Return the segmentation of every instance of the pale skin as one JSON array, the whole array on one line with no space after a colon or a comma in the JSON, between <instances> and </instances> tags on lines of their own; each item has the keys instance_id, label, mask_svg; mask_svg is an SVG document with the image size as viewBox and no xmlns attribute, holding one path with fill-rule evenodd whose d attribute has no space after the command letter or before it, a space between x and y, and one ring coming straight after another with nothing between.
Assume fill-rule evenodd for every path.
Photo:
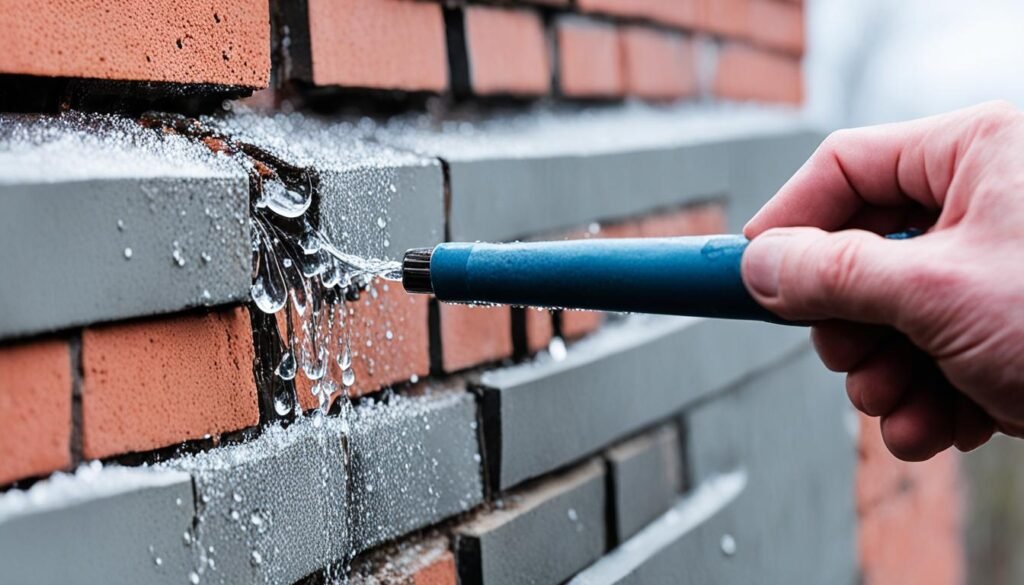
<instances>
[{"instance_id":1,"label":"pale skin","mask_svg":"<svg viewBox=\"0 0 1024 585\"><path fill-rule=\"evenodd\" d=\"M846 391L855 408L881 419L882 436L891 453L907 461L925 460L953 446L965 452L986 443L995 431L1024 438L1024 115L1008 104L995 103L910 122L837 132L830 136L787 184L749 222L743 231L752 241L743 259L743 275L748 288L761 304L785 318L813 322L811 339L825 366L846 375ZM928 230L911 240L893 241L879 236L912 227Z\"/></svg>"}]
</instances>

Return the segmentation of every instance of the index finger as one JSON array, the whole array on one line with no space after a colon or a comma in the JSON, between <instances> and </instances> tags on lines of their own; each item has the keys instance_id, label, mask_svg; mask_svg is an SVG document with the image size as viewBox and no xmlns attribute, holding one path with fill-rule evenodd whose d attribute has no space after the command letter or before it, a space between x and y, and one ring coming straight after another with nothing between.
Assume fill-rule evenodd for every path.
<instances>
[{"instance_id":1,"label":"index finger","mask_svg":"<svg viewBox=\"0 0 1024 585\"><path fill-rule=\"evenodd\" d=\"M935 210L941 209L955 173L957 162L971 138L973 128L979 119L990 114L1004 115L1012 106L1001 104L984 104L979 106L914 121L835 132L827 138L805 164L745 226L744 233L750 239L771 228L809 226L831 231L839 229L865 208L894 208L912 206Z\"/></svg>"}]
</instances>

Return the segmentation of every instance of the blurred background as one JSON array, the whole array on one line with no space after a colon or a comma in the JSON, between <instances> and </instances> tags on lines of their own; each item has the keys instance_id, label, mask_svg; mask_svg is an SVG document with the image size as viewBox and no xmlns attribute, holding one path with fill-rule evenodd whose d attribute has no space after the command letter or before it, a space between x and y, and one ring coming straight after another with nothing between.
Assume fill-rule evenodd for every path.
<instances>
[{"instance_id":1,"label":"blurred background","mask_svg":"<svg viewBox=\"0 0 1024 585\"><path fill-rule=\"evenodd\" d=\"M985 0L977 2L950 0L811 0L808 6L807 114L824 127L835 128L890 122L931 115L995 99L1009 100L1019 107L1024 101L1024 34L1024 2L1017 0ZM999 584L1024 583L1024 556L1016 555L1024 544L1024 442L999 436L989 444L963 458L963 473L967 481L966 531L967 582Z\"/></svg>"}]
</instances>

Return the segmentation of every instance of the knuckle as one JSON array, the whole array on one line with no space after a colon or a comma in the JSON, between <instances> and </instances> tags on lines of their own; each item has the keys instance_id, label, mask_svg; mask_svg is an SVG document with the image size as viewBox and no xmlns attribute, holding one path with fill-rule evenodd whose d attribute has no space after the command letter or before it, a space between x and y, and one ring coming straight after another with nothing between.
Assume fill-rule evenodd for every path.
<instances>
[{"instance_id":1,"label":"knuckle","mask_svg":"<svg viewBox=\"0 0 1024 585\"><path fill-rule=\"evenodd\" d=\"M823 304L832 299L841 299L849 296L851 285L857 277L860 256L859 251L861 246L857 238L843 235L834 235L824 242L825 250L820 256L814 269L817 283L817 296L809 300L813 303Z\"/></svg>"},{"instance_id":2,"label":"knuckle","mask_svg":"<svg viewBox=\"0 0 1024 585\"><path fill-rule=\"evenodd\" d=\"M1010 102L996 101L980 105L977 112L972 118L976 135L983 137L991 136L1005 130L1011 124L1021 120L1021 114Z\"/></svg>"}]
</instances>

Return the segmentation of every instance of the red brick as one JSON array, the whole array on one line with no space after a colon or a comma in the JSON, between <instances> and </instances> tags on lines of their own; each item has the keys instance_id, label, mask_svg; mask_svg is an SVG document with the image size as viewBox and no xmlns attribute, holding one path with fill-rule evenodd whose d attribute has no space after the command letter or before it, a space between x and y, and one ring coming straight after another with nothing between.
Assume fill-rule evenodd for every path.
<instances>
[{"instance_id":1,"label":"red brick","mask_svg":"<svg viewBox=\"0 0 1024 585\"><path fill-rule=\"evenodd\" d=\"M750 23L750 0L700 0L701 4L700 11L700 27L709 32L734 38L743 38L748 35Z\"/></svg>"},{"instance_id":2,"label":"red brick","mask_svg":"<svg viewBox=\"0 0 1024 585\"><path fill-rule=\"evenodd\" d=\"M751 0L750 9L750 36L753 42L761 46L786 52L798 56L802 55L805 48L804 13L801 5L779 0Z\"/></svg>"},{"instance_id":3,"label":"red brick","mask_svg":"<svg viewBox=\"0 0 1024 585\"><path fill-rule=\"evenodd\" d=\"M631 95L654 100L672 100L694 94L696 90L696 64L692 44L680 35L637 26L630 26L622 29L621 36L625 76L626 92Z\"/></svg>"},{"instance_id":4,"label":"red brick","mask_svg":"<svg viewBox=\"0 0 1024 585\"><path fill-rule=\"evenodd\" d=\"M28 477L42 475L71 466L70 448L72 389L71 363L68 343L54 340L34 342L0 348L0 485Z\"/></svg>"},{"instance_id":5,"label":"red brick","mask_svg":"<svg viewBox=\"0 0 1024 585\"><path fill-rule=\"evenodd\" d=\"M610 98L621 97L626 93L618 31L615 27L606 24L575 19L567 19L559 22L557 27L560 89L564 95L577 98Z\"/></svg>"},{"instance_id":6,"label":"red brick","mask_svg":"<svg viewBox=\"0 0 1024 585\"><path fill-rule=\"evenodd\" d=\"M448 549L448 541L442 537L432 537L425 540L406 540L398 544L379 549L356 561L348 581L353 585L458 585L454 556Z\"/></svg>"},{"instance_id":7,"label":"red brick","mask_svg":"<svg viewBox=\"0 0 1024 585\"><path fill-rule=\"evenodd\" d=\"M680 27L691 27L697 24L699 20L699 0L578 0L577 4L582 11L607 14L619 16L642 18Z\"/></svg>"},{"instance_id":8,"label":"red brick","mask_svg":"<svg viewBox=\"0 0 1024 585\"><path fill-rule=\"evenodd\" d=\"M351 87L393 89L440 92L446 89L448 82L447 52L442 8L439 4L406 0L309 0L308 10L312 63L312 81L317 85L337 85Z\"/></svg>"},{"instance_id":9,"label":"red brick","mask_svg":"<svg viewBox=\"0 0 1024 585\"><path fill-rule=\"evenodd\" d=\"M343 349L342 340L348 340L352 358L352 366L356 379L348 394L353 397L366 395L389 385L409 381L413 376L424 377L429 374L428 296L406 294L399 284L376 280L369 290L363 292L359 300L336 306L329 337L331 343L329 347L330 356L326 378L342 388L342 371L336 359ZM318 400L312 393L313 382L306 377L300 368L294 380L299 402L303 409L309 411L318 406ZM282 310L278 315L279 329L285 339L285 314ZM297 315L292 312L297 337L302 335ZM341 311L345 311L344 318L339 318Z\"/></svg>"},{"instance_id":10,"label":"red brick","mask_svg":"<svg viewBox=\"0 0 1024 585\"><path fill-rule=\"evenodd\" d=\"M466 44L469 57L470 75L473 92L479 95L543 95L549 92L551 84L550 54L543 24L538 13L527 10L515 10L481 6L470 6L465 9Z\"/></svg>"},{"instance_id":11,"label":"red brick","mask_svg":"<svg viewBox=\"0 0 1024 585\"><path fill-rule=\"evenodd\" d=\"M241 307L206 314L178 316L92 328L84 331L82 341L83 386L82 391L83 454L88 458L100 458L123 453L149 450L252 426L258 423L259 415L253 371L254 352L251 326L247 310Z\"/></svg>"},{"instance_id":12,"label":"red brick","mask_svg":"<svg viewBox=\"0 0 1024 585\"><path fill-rule=\"evenodd\" d=\"M955 584L964 582L965 556L962 539L963 519L963 486L959 471L959 455L952 451L942 453L928 462L912 464L900 461L888 453L880 436L878 420L860 416L859 455L856 496L859 521L859 555L865 585L894 585L906 583Z\"/></svg>"},{"instance_id":13,"label":"red brick","mask_svg":"<svg viewBox=\"0 0 1024 585\"><path fill-rule=\"evenodd\" d=\"M458 581L457 577L454 557L450 551L444 551L440 556L416 572L413 576L413 585L456 585Z\"/></svg>"},{"instance_id":14,"label":"red brick","mask_svg":"<svg viewBox=\"0 0 1024 585\"><path fill-rule=\"evenodd\" d=\"M719 54L714 86L715 94L722 98L734 100L750 100L798 105L803 102L803 83L800 59L779 55L740 45L730 45L722 48Z\"/></svg>"},{"instance_id":15,"label":"red brick","mask_svg":"<svg viewBox=\"0 0 1024 585\"><path fill-rule=\"evenodd\" d=\"M676 210L642 219L639 224L640 237L668 237L694 235L709 235L725 233L727 222L724 208L717 204L707 204Z\"/></svg>"},{"instance_id":16,"label":"red brick","mask_svg":"<svg viewBox=\"0 0 1024 585\"><path fill-rule=\"evenodd\" d=\"M529 308L524 311L525 315L526 323L527 350L532 354L547 349L553 336L553 318L550 311Z\"/></svg>"},{"instance_id":17,"label":"red brick","mask_svg":"<svg viewBox=\"0 0 1024 585\"><path fill-rule=\"evenodd\" d=\"M268 3L264 0L240 0L229 2L210 0L68 0L60 2L0 0L0 56L0 73L42 76L189 83L204 83L263 88L268 83L270 66L270 35Z\"/></svg>"},{"instance_id":18,"label":"red brick","mask_svg":"<svg viewBox=\"0 0 1024 585\"><path fill-rule=\"evenodd\" d=\"M513 350L511 332L511 312L509 307L478 307L467 305L441 303L440 308L440 322L442 353L442 369L446 372L454 372L485 363L498 361L510 357Z\"/></svg>"}]
</instances>

